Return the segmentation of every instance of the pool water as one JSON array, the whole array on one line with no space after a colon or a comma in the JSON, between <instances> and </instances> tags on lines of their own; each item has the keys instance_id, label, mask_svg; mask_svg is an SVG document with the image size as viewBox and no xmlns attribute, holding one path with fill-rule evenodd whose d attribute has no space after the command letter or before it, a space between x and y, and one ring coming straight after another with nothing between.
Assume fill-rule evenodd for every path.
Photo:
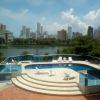
<instances>
[{"instance_id":1,"label":"pool water","mask_svg":"<svg viewBox=\"0 0 100 100\"><path fill-rule=\"evenodd\" d=\"M8 65L0 65L0 73L10 73L14 72L21 71L21 66L19 65L14 64L10 64Z\"/></svg>"},{"instance_id":2,"label":"pool water","mask_svg":"<svg viewBox=\"0 0 100 100\"><path fill-rule=\"evenodd\" d=\"M89 70L94 69L92 67L84 65L74 64L30 64L32 65L28 65L24 68L29 69L35 69L37 67L40 69L53 68L70 68L76 71L85 70Z\"/></svg>"},{"instance_id":3,"label":"pool water","mask_svg":"<svg viewBox=\"0 0 100 100\"><path fill-rule=\"evenodd\" d=\"M80 77L83 78L87 78L92 80L95 79L99 79L99 78L94 76L90 74L80 74Z\"/></svg>"}]
</instances>

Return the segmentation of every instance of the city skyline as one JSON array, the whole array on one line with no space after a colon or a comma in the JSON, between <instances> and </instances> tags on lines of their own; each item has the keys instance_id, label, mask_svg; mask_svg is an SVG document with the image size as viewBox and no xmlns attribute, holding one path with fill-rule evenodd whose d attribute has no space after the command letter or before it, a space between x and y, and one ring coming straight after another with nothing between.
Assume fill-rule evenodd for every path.
<instances>
[{"instance_id":1,"label":"city skyline","mask_svg":"<svg viewBox=\"0 0 100 100\"><path fill-rule=\"evenodd\" d=\"M21 0L2 0L0 3L0 23L7 25L8 29L12 31L14 34L14 36L19 36L22 25L28 26L29 27L34 31L36 31L36 23L39 22L43 24L45 30L46 30L51 33L56 33L58 30L65 29L67 30L68 25L72 26L73 30L74 31L78 31L86 34L87 26L93 26L94 28L100 26L100 8L99 3L100 5L100 0L94 0L96 1L90 0L59 0L59 3L58 0Z\"/></svg>"}]
</instances>

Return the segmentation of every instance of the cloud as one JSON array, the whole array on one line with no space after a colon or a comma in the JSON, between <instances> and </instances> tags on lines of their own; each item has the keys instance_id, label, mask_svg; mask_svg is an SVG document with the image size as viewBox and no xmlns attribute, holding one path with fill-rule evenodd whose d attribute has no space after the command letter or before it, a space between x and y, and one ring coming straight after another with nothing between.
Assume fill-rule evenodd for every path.
<instances>
[{"instance_id":1,"label":"cloud","mask_svg":"<svg viewBox=\"0 0 100 100\"><path fill-rule=\"evenodd\" d=\"M47 23L45 29L49 31L48 32L53 34L56 33L57 33L57 31L62 29L66 26L61 24L60 24L56 22L49 22L51 23Z\"/></svg>"},{"instance_id":2,"label":"cloud","mask_svg":"<svg viewBox=\"0 0 100 100\"><path fill-rule=\"evenodd\" d=\"M28 10L30 9L20 9L22 10L18 9L20 10L16 12L17 11L13 11L9 9L4 8L0 8L0 18L6 19L6 21L10 22L8 21L12 22L9 24L7 23L8 28L9 26L9 30L10 28L12 32L13 31L15 34L17 31L17 34L20 34L20 30L22 25L27 25L25 26L29 27L34 31L36 31L36 23L39 22L44 24L46 21L46 17L42 16L35 15ZM34 26L35 23L35 28Z\"/></svg>"},{"instance_id":3,"label":"cloud","mask_svg":"<svg viewBox=\"0 0 100 100\"><path fill-rule=\"evenodd\" d=\"M29 12L29 9L23 9L16 12L17 11L13 11L9 9L4 8L0 8L0 18L4 19L4 21L7 26L8 27L10 27L8 28L16 34L14 35L19 35L20 34L20 30L22 25L25 25L29 27L33 27L33 23L32 23L35 16Z\"/></svg>"},{"instance_id":4,"label":"cloud","mask_svg":"<svg viewBox=\"0 0 100 100\"><path fill-rule=\"evenodd\" d=\"M31 13L29 9L22 9L16 12L17 11L13 11L9 9L4 8L0 8L0 16L1 18L5 18L7 21L7 19L11 21L13 27L13 24L16 24L21 27L21 25L23 25L30 26L28 27L35 29L32 31L36 31L36 23L39 22L43 24L45 30L46 30L50 33L57 33L58 30L65 29L67 30L68 25L72 26L73 30L74 31L78 31L84 33L88 32L87 31L87 26L89 25L96 26L100 26L100 9L94 10L89 11L89 12L84 15L80 17L79 15L78 17L74 9L73 8L67 9L69 10L61 11L60 13L57 17L56 19L52 19L52 17L50 20L45 16L40 15L36 15L33 13ZM20 28L19 28L15 30L19 31L18 30L20 31ZM49 16L51 17L53 16ZM35 28L34 26L35 24Z\"/></svg>"},{"instance_id":5,"label":"cloud","mask_svg":"<svg viewBox=\"0 0 100 100\"><path fill-rule=\"evenodd\" d=\"M98 10L93 10L88 12L84 17L84 21L88 24L92 25L92 26L96 27L100 25L100 9L96 9Z\"/></svg>"},{"instance_id":6,"label":"cloud","mask_svg":"<svg viewBox=\"0 0 100 100\"><path fill-rule=\"evenodd\" d=\"M64 11L61 12L61 16L64 21L69 25L71 25L74 29L74 31L78 31L86 33L84 32L86 32L87 24L83 21L77 16L74 14L74 9L72 7L71 9Z\"/></svg>"},{"instance_id":7,"label":"cloud","mask_svg":"<svg viewBox=\"0 0 100 100\"><path fill-rule=\"evenodd\" d=\"M0 12L1 12L0 16L5 16L14 20L19 21L24 20L28 17L27 14L29 10L27 9L22 10L19 12L14 12L8 9L4 8L0 8Z\"/></svg>"},{"instance_id":8,"label":"cloud","mask_svg":"<svg viewBox=\"0 0 100 100\"><path fill-rule=\"evenodd\" d=\"M80 18L79 16L75 15L75 10L72 8L68 9L70 10L62 11L61 14L61 20L65 23L60 24L57 22L56 22L52 24L53 26L54 27L50 27L50 30L56 31L62 28L63 30L63 28L67 29L68 25L71 25L73 29L73 31L77 31L81 32L85 34L87 33L87 27L89 26L93 26L94 28L100 26L100 9L94 10L92 10L87 13L82 17Z\"/></svg>"},{"instance_id":9,"label":"cloud","mask_svg":"<svg viewBox=\"0 0 100 100\"><path fill-rule=\"evenodd\" d=\"M71 25L73 27L73 31L78 31L84 33L88 32L87 31L87 27L89 26L93 26L94 28L100 26L100 9L94 10L92 10L87 13L82 17L80 18L79 16L75 15L75 12L73 8L68 9L70 10L63 11L61 12L61 16L62 20L64 20L67 25Z\"/></svg>"},{"instance_id":10,"label":"cloud","mask_svg":"<svg viewBox=\"0 0 100 100\"><path fill-rule=\"evenodd\" d=\"M73 15L71 16L70 17L71 12L69 12L70 14L69 14L67 13L66 15L68 14L68 15L69 16L65 16L64 14L63 18L65 19L61 19L65 21L63 22L65 23L53 22L46 24L46 30L47 30L51 33L57 33L57 31L63 29L67 30L67 29L69 25L72 26L73 30L74 31L83 32L81 33L86 33L87 29L87 24L84 22L80 20L75 16Z\"/></svg>"}]
</instances>

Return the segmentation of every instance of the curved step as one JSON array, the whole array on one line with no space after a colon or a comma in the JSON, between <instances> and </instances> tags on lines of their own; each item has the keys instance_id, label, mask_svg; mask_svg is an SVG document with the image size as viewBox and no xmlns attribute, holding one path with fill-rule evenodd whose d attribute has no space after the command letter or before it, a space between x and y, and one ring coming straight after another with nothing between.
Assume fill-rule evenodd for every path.
<instances>
[{"instance_id":1,"label":"curved step","mask_svg":"<svg viewBox=\"0 0 100 100\"><path fill-rule=\"evenodd\" d=\"M56 87L49 86L41 85L33 83L30 82L25 80L20 76L18 76L17 79L18 81L26 85L30 86L34 88L37 88L47 90L48 90L52 91L50 90L55 91L78 91L80 89L77 87L71 87L73 88L69 87L58 87L60 86Z\"/></svg>"},{"instance_id":2,"label":"curved step","mask_svg":"<svg viewBox=\"0 0 100 100\"><path fill-rule=\"evenodd\" d=\"M49 86L56 87L72 87L79 86L77 84L72 82L72 83L69 84L67 83L62 84L58 83L51 83L43 81L41 81L33 79L27 75L22 75L22 78L25 79L25 80L30 82L33 83L41 85Z\"/></svg>"},{"instance_id":3,"label":"curved step","mask_svg":"<svg viewBox=\"0 0 100 100\"><path fill-rule=\"evenodd\" d=\"M35 80L46 82L53 83L65 84L69 83L67 84L72 83L76 83L76 81L74 80L60 81L58 81L46 80L38 78L37 78L34 76L32 76L28 74L25 75L29 75L27 76Z\"/></svg>"},{"instance_id":4,"label":"curved step","mask_svg":"<svg viewBox=\"0 0 100 100\"><path fill-rule=\"evenodd\" d=\"M67 91L53 91L45 90L37 88L34 88L30 86L24 84L20 82L15 78L12 78L12 82L19 87L30 91L42 93L48 94L61 95L79 95L83 93L80 91L69 91L71 92Z\"/></svg>"}]
</instances>

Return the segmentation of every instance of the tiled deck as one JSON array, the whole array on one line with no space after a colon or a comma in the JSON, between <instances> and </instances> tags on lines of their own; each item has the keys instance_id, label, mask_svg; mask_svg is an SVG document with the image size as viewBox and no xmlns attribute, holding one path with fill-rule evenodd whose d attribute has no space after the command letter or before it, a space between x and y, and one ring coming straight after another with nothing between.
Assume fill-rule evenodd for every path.
<instances>
[{"instance_id":1,"label":"tiled deck","mask_svg":"<svg viewBox=\"0 0 100 100\"><path fill-rule=\"evenodd\" d=\"M75 96L59 96L49 95L38 93L27 91L22 89L15 86L12 86L8 88L3 90L4 91L0 91L0 100L100 100L100 94L96 95L89 95L81 96L83 95Z\"/></svg>"}]
</instances>

